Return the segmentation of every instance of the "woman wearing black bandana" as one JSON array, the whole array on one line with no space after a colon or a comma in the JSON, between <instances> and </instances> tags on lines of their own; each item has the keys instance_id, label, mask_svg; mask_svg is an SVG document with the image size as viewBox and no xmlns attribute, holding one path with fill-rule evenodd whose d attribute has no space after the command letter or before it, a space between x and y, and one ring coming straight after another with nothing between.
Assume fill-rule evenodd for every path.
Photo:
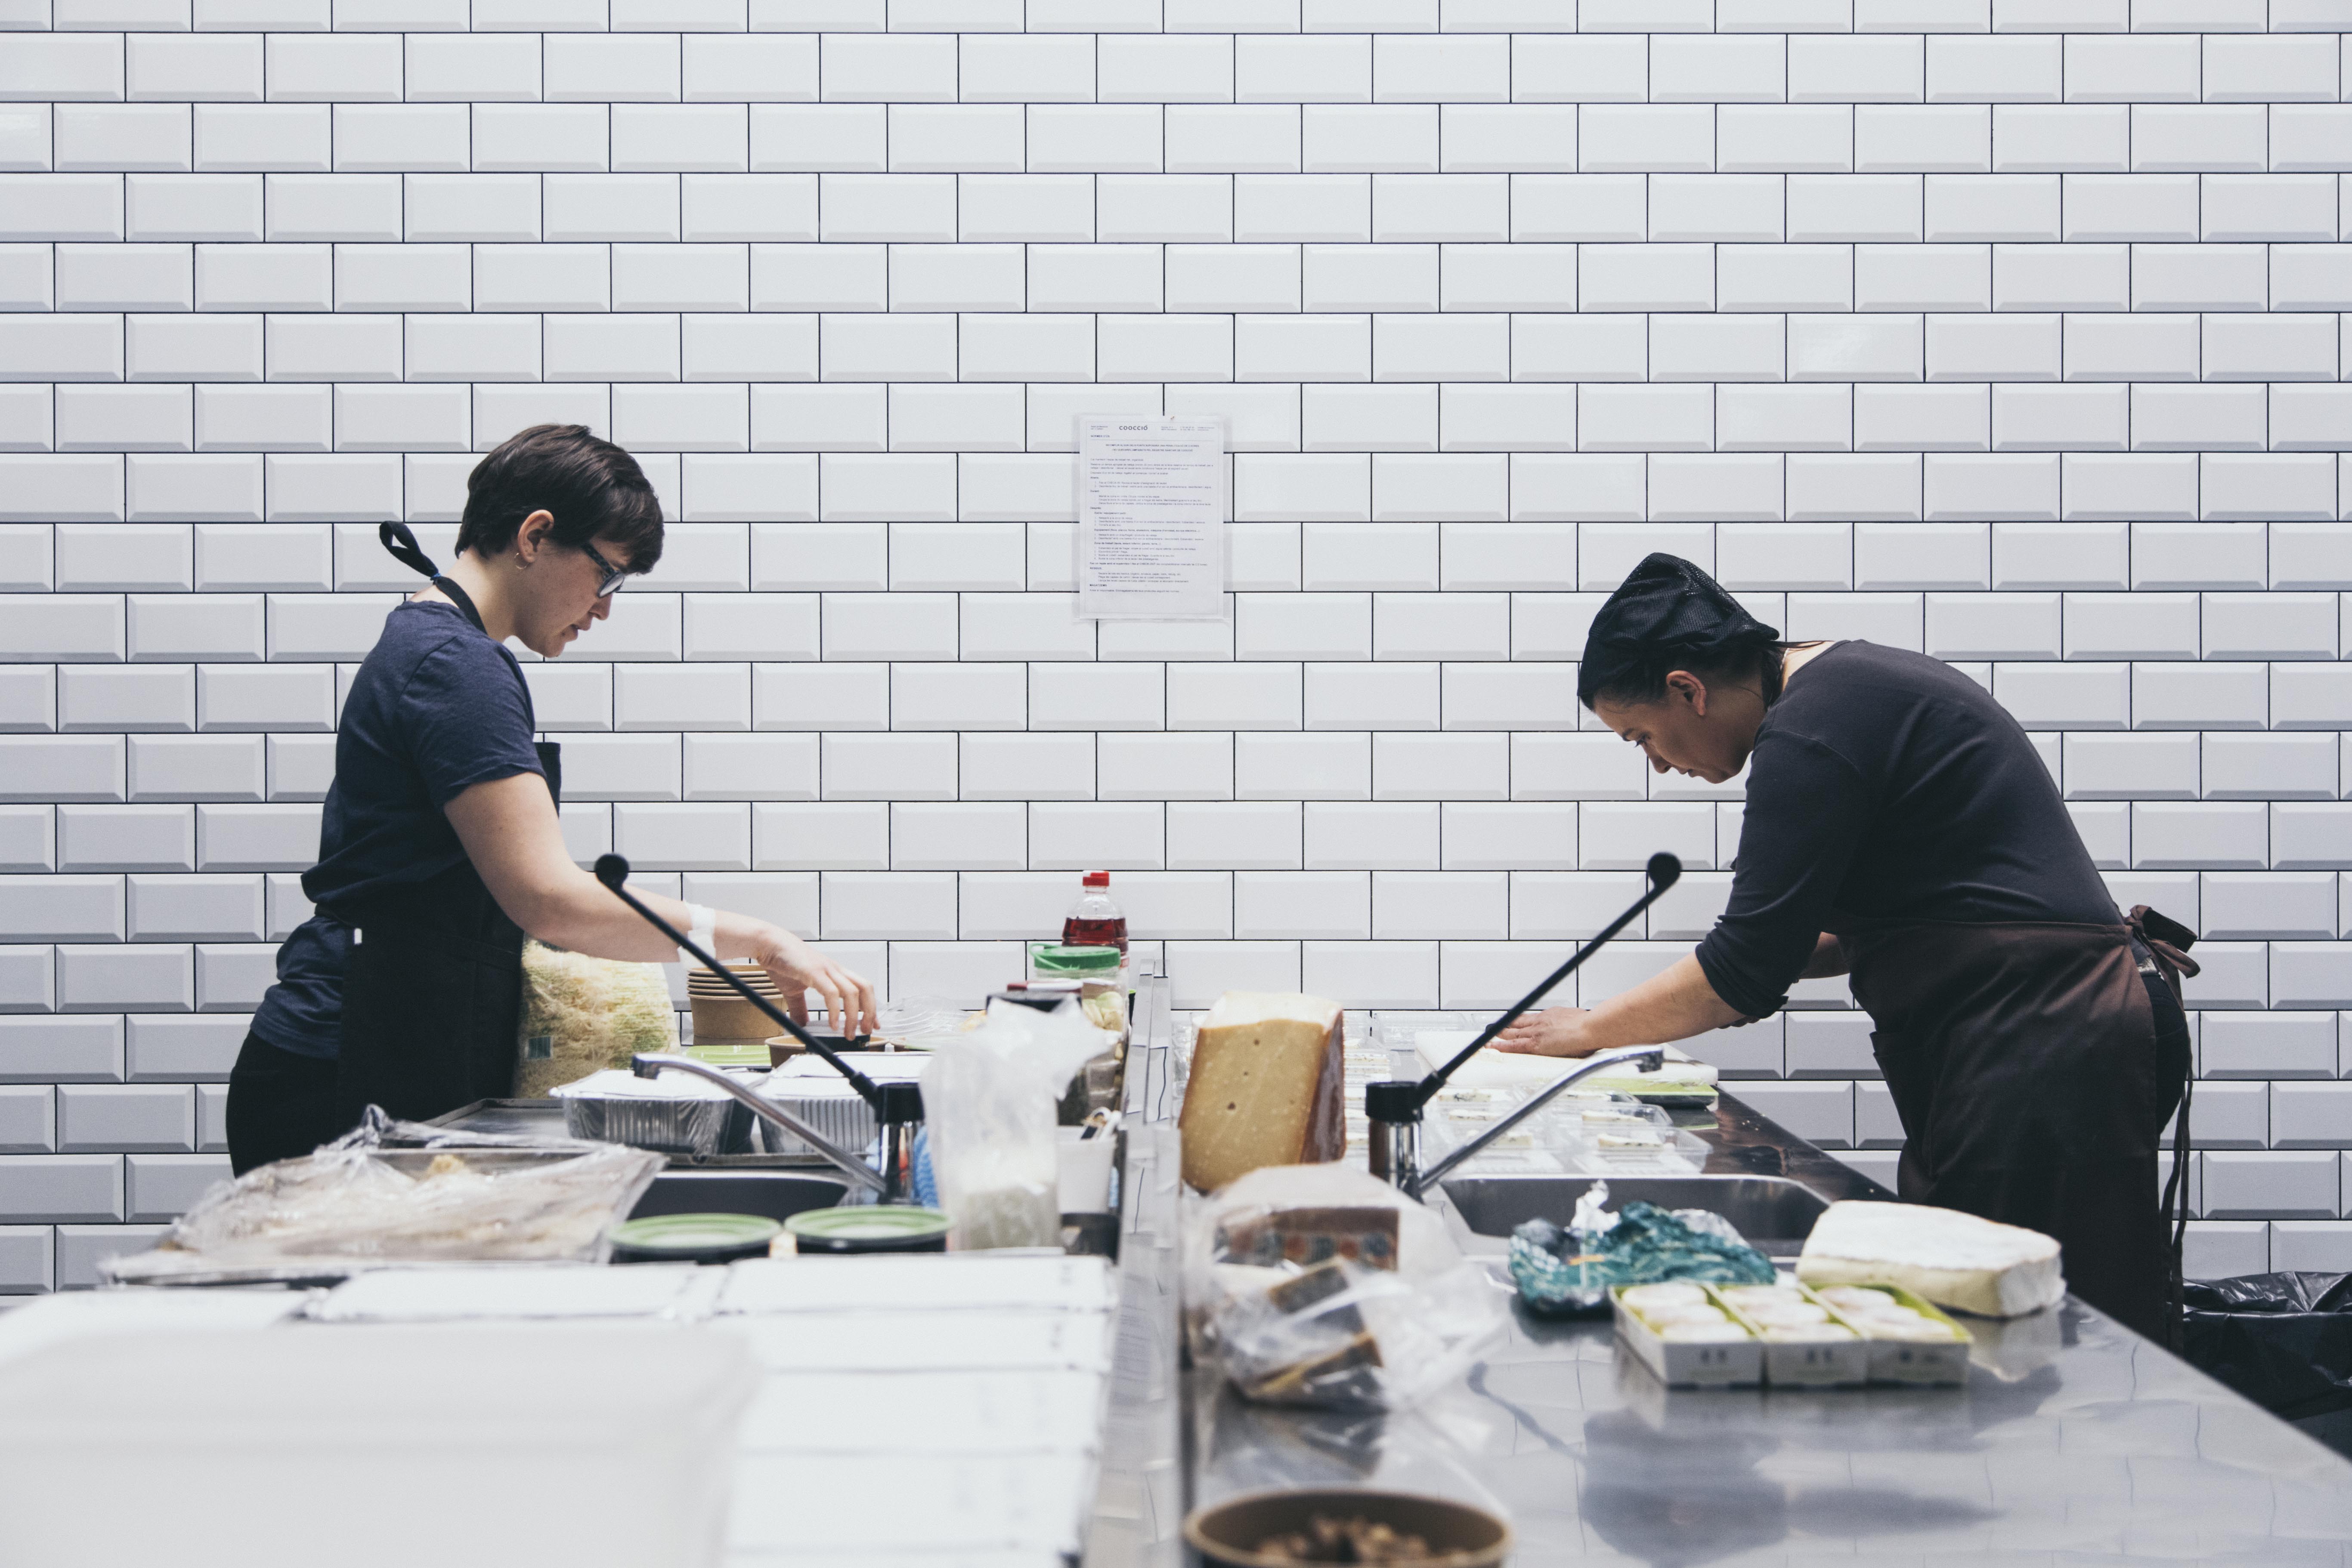
<instances>
[{"instance_id":1,"label":"woman wearing black bandana","mask_svg":"<svg viewBox=\"0 0 2352 1568\"><path fill-rule=\"evenodd\" d=\"M1877 1023L1873 1047L1907 1134L1898 1173L1902 1197L2040 1230L2059 1239L2071 1288L2084 1300L2151 1338L2169 1339L2168 1282L2178 1275L2158 1191L2158 1141L2185 1089L2189 1043L2177 990L2189 933L2144 908L2119 913L2023 729L1977 684L1933 658L1860 641L1787 645L1692 563L1661 552L1643 560L1595 617L1580 670L1579 699L1623 739L1643 748L1654 769L1723 783L1748 768L1744 822L1727 912L1691 957L1591 1010L1559 1007L1525 1017L1496 1043L1502 1050L1570 1057L1622 1045L1674 1041L1769 1016L1798 979L1849 973L1853 994Z\"/></svg>"}]
</instances>

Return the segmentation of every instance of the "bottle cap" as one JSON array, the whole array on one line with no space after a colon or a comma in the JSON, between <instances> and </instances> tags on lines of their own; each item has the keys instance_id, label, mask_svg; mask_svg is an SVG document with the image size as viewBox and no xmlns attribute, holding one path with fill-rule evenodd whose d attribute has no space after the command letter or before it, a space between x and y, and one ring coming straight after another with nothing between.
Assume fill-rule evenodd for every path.
<instances>
[{"instance_id":1,"label":"bottle cap","mask_svg":"<svg viewBox=\"0 0 2352 1568\"><path fill-rule=\"evenodd\" d=\"M1109 884L1109 873L1106 871L1093 871L1083 874L1082 886L1087 888L1107 888Z\"/></svg>"}]
</instances>

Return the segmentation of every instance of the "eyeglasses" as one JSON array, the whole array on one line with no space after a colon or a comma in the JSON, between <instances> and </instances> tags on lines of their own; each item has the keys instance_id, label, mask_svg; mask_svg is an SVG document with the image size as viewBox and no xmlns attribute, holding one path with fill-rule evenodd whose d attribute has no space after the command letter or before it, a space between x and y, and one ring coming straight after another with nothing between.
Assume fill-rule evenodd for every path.
<instances>
[{"instance_id":1,"label":"eyeglasses","mask_svg":"<svg viewBox=\"0 0 2352 1568\"><path fill-rule=\"evenodd\" d=\"M630 568L616 567L604 557L591 543L583 543L580 547L604 574L598 586L597 597L605 597L620 590L630 574Z\"/></svg>"}]
</instances>

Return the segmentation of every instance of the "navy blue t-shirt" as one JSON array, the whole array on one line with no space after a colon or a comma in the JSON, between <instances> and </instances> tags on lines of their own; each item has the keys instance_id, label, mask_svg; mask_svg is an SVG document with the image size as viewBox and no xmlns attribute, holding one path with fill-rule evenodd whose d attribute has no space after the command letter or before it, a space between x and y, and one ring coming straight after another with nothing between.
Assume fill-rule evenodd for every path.
<instances>
[{"instance_id":1,"label":"navy blue t-shirt","mask_svg":"<svg viewBox=\"0 0 2352 1568\"><path fill-rule=\"evenodd\" d=\"M379 640L357 672L338 727L335 777L324 803L320 860L303 878L304 891L319 909L279 948L275 983L252 1020L252 1030L271 1045L302 1055L331 1059L339 1054L341 997L352 928L344 920L374 894L436 878L467 858L443 807L472 784L543 770L532 744L533 708L518 660L451 604L427 600L403 603L389 615Z\"/></svg>"}]
</instances>

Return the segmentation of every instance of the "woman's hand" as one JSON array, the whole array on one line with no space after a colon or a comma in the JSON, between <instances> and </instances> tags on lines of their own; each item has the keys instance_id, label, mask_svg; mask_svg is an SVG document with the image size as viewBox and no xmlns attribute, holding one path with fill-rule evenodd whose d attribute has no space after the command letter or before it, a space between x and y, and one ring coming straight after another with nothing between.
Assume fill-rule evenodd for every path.
<instances>
[{"instance_id":1,"label":"woman's hand","mask_svg":"<svg viewBox=\"0 0 2352 1568\"><path fill-rule=\"evenodd\" d=\"M1562 1006L1522 1016L1492 1042L1491 1048L1501 1052L1574 1058L1590 1055L1602 1047L1602 1041L1588 1038L1587 1024L1591 1015L1587 1009Z\"/></svg>"},{"instance_id":2,"label":"woman's hand","mask_svg":"<svg viewBox=\"0 0 2352 1568\"><path fill-rule=\"evenodd\" d=\"M877 1005L870 984L790 932L769 926L757 935L751 956L761 965L777 985L791 1016L797 1022L806 1023L806 991L814 990L824 998L829 1018L841 1034L851 1038L871 1033L877 1026Z\"/></svg>"}]
</instances>

